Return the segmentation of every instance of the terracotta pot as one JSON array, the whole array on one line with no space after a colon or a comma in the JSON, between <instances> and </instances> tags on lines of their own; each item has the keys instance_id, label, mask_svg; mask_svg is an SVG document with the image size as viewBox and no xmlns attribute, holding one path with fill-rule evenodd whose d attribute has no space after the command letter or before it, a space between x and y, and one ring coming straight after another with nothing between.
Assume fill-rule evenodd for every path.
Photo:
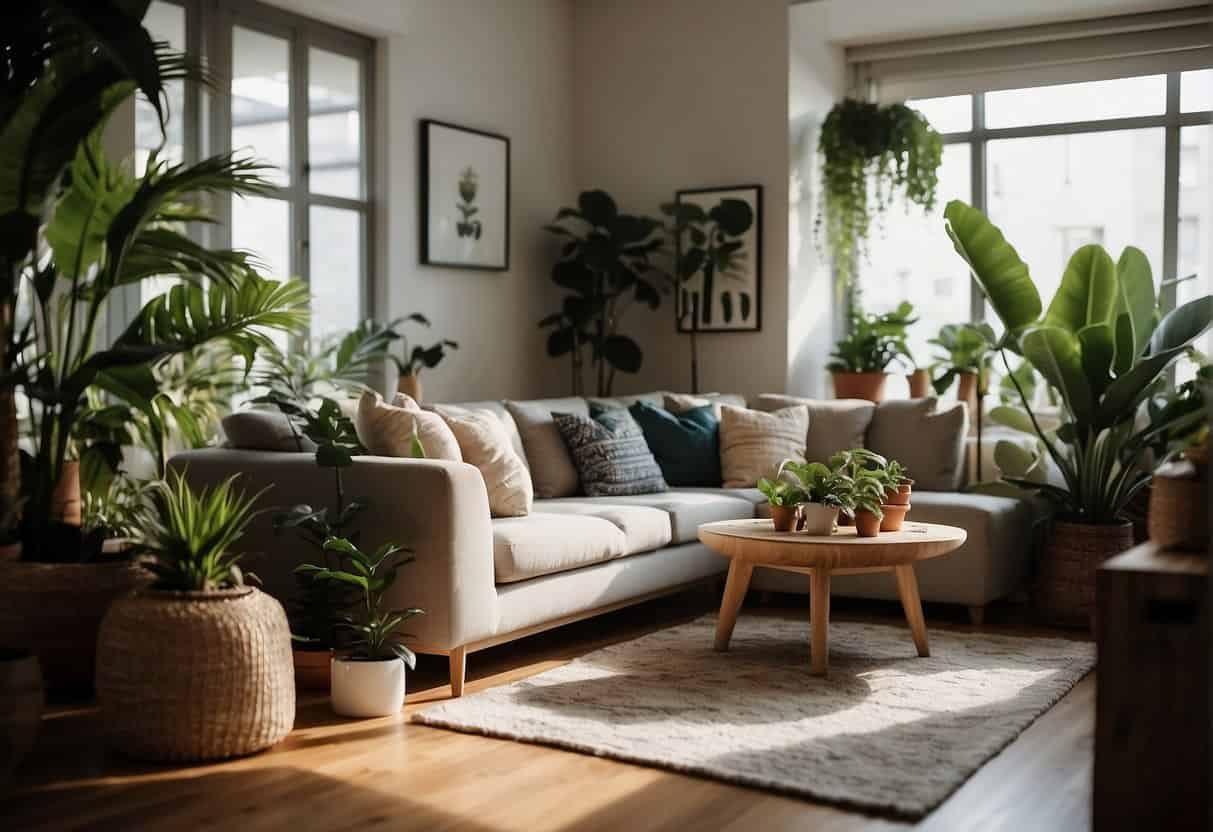
<instances>
[{"instance_id":1,"label":"terracotta pot","mask_svg":"<svg viewBox=\"0 0 1213 832\"><path fill-rule=\"evenodd\" d=\"M1069 626L1089 626L1095 610L1096 569L1107 559L1133 547L1133 528L1130 522L1102 525L1057 521L1052 527L1043 554L1036 585L1036 604L1043 616L1052 623Z\"/></svg>"},{"instance_id":2,"label":"terracotta pot","mask_svg":"<svg viewBox=\"0 0 1213 832\"><path fill-rule=\"evenodd\" d=\"M886 492L885 498L888 504L898 506L910 504L910 499L912 490L913 480L903 480L896 490L892 492Z\"/></svg>"},{"instance_id":3,"label":"terracotta pot","mask_svg":"<svg viewBox=\"0 0 1213 832\"><path fill-rule=\"evenodd\" d=\"M834 533L839 512L839 508L819 503L804 503L799 506L800 514L798 529L810 535L827 536Z\"/></svg>"},{"instance_id":4,"label":"terracotta pot","mask_svg":"<svg viewBox=\"0 0 1213 832\"><path fill-rule=\"evenodd\" d=\"M778 532L787 532L792 531L797 519L797 511L796 507L771 505L770 507L774 530Z\"/></svg>"},{"instance_id":5,"label":"terracotta pot","mask_svg":"<svg viewBox=\"0 0 1213 832\"><path fill-rule=\"evenodd\" d=\"M1149 539L1160 546L1176 548L1194 552L1207 552L1209 542L1209 528L1208 517L1209 493L1206 466L1198 466L1187 460L1180 460L1163 465L1154 475L1150 492L1147 518Z\"/></svg>"},{"instance_id":6,"label":"terracotta pot","mask_svg":"<svg viewBox=\"0 0 1213 832\"><path fill-rule=\"evenodd\" d=\"M881 521L875 513L864 510L857 510L854 517L858 537L876 537L879 533L881 529Z\"/></svg>"},{"instance_id":7,"label":"terracotta pot","mask_svg":"<svg viewBox=\"0 0 1213 832\"><path fill-rule=\"evenodd\" d=\"M18 764L34 745L44 706L44 695L38 659L27 652L14 652L7 654L0 652L0 790L9 783Z\"/></svg>"},{"instance_id":8,"label":"terracotta pot","mask_svg":"<svg viewBox=\"0 0 1213 832\"><path fill-rule=\"evenodd\" d=\"M316 650L293 649L293 656L294 675L296 688L301 690L318 691L329 691L331 687L331 662L335 653L332 649Z\"/></svg>"},{"instance_id":9,"label":"terracotta pot","mask_svg":"<svg viewBox=\"0 0 1213 832\"><path fill-rule=\"evenodd\" d=\"M861 399L878 403L882 401L884 396L884 389L888 374L883 372L846 372L834 371L832 375L835 395L835 399Z\"/></svg>"},{"instance_id":10,"label":"terracotta pot","mask_svg":"<svg viewBox=\"0 0 1213 832\"><path fill-rule=\"evenodd\" d=\"M931 381L929 371L923 367L915 370L906 376L909 387L909 394L910 398L925 398L931 396Z\"/></svg>"},{"instance_id":11,"label":"terracotta pot","mask_svg":"<svg viewBox=\"0 0 1213 832\"><path fill-rule=\"evenodd\" d=\"M80 526L82 522L81 495L78 461L68 461L63 463L61 474L51 493L50 500L50 516L54 521L73 526Z\"/></svg>"},{"instance_id":12,"label":"terracotta pot","mask_svg":"<svg viewBox=\"0 0 1213 832\"><path fill-rule=\"evenodd\" d=\"M898 531L901 529L904 519L910 508L910 504L882 504L883 519L880 521L879 530L891 532Z\"/></svg>"},{"instance_id":13,"label":"terracotta pot","mask_svg":"<svg viewBox=\"0 0 1213 832\"><path fill-rule=\"evenodd\" d=\"M422 404L423 392L423 386L420 377L420 373L418 372L398 376L397 390L400 393L406 394L419 404Z\"/></svg>"}]
</instances>

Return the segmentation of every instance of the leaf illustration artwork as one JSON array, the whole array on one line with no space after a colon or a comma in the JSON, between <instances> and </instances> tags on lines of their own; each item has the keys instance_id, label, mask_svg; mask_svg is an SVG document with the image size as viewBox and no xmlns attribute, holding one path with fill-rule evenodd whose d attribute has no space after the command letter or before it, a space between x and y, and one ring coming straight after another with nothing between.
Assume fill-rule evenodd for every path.
<instances>
[{"instance_id":1,"label":"leaf illustration artwork","mask_svg":"<svg viewBox=\"0 0 1213 832\"><path fill-rule=\"evenodd\" d=\"M478 190L478 176L473 168L469 166L462 172L458 185L458 189L461 201L456 204L457 209L460 213L461 219L456 225L457 236L462 239L470 237L476 240L481 239L483 228L482 222L474 216L479 213L479 208L473 204Z\"/></svg>"},{"instance_id":2,"label":"leaf illustration artwork","mask_svg":"<svg viewBox=\"0 0 1213 832\"><path fill-rule=\"evenodd\" d=\"M718 284L726 280L743 284L751 277L747 260L751 257L743 238L754 226L756 215L753 207L744 199L724 197L708 209L693 202L678 202L662 205L662 211L673 218L673 232L682 239L677 265L679 278L683 282L698 278L698 285L683 289L682 302L676 313L681 325L693 330L750 323L754 311L751 295L740 286L721 288ZM698 307L692 314L688 299ZM717 309L723 321L716 320ZM718 306L711 301L712 297L718 299Z\"/></svg>"}]
</instances>

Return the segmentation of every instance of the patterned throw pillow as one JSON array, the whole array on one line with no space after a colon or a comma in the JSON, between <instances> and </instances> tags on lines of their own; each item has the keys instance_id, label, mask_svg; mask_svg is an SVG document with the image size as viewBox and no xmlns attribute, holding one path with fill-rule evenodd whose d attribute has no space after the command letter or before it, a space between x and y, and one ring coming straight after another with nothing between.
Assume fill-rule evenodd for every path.
<instances>
[{"instance_id":1,"label":"patterned throw pillow","mask_svg":"<svg viewBox=\"0 0 1213 832\"><path fill-rule=\"evenodd\" d=\"M553 418L573 458L585 493L590 496L615 496L663 492L667 490L667 484L638 424L625 409L591 407L591 418L567 413L552 413Z\"/></svg>"}]
</instances>

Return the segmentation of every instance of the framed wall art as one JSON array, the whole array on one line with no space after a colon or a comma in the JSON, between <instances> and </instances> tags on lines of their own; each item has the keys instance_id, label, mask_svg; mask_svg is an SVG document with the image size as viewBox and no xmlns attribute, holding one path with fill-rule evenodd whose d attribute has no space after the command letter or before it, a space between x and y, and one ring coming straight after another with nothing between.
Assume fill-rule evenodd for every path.
<instances>
[{"instance_id":1,"label":"framed wall art","mask_svg":"<svg viewBox=\"0 0 1213 832\"><path fill-rule=\"evenodd\" d=\"M678 332L683 333L744 332L761 330L761 257L762 185L733 186L679 190L674 198L681 231L676 242L678 263L697 265L697 269L685 279L679 288L675 302Z\"/></svg>"}]
</instances>

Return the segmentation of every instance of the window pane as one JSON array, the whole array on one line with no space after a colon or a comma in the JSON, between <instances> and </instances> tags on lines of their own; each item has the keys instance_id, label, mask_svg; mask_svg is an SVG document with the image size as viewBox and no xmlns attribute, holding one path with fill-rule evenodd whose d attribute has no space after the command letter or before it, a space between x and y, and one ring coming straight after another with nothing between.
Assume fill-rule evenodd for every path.
<instances>
[{"instance_id":1,"label":"window pane","mask_svg":"<svg viewBox=\"0 0 1213 832\"><path fill-rule=\"evenodd\" d=\"M165 86L168 122L163 136L155 109L141 93L135 99L135 170L141 175L145 169L150 152L165 142L160 151L160 158L177 164L183 161L184 111L184 89L182 81L168 81ZM150 5L142 22L154 41L167 41L174 51L184 51L186 40L186 20L184 7L157 0Z\"/></svg>"},{"instance_id":2,"label":"window pane","mask_svg":"<svg viewBox=\"0 0 1213 832\"><path fill-rule=\"evenodd\" d=\"M1143 129L991 141L988 146L988 214L1028 266L1046 309L1060 282L1066 263L1077 248L1088 243L1100 243L1116 259L1127 244L1142 249L1151 263L1156 283L1160 280L1163 227L1164 132L1162 128Z\"/></svg>"},{"instance_id":3,"label":"window pane","mask_svg":"<svg viewBox=\"0 0 1213 832\"><path fill-rule=\"evenodd\" d=\"M925 116L932 127L940 133L960 132L972 130L972 97L967 95L911 100L906 102L907 106L917 110Z\"/></svg>"},{"instance_id":4,"label":"window pane","mask_svg":"<svg viewBox=\"0 0 1213 832\"><path fill-rule=\"evenodd\" d=\"M910 329L909 344L915 360L924 367L930 363L932 350L926 342L935 336L943 324L970 321L970 279L967 267L956 254L944 229L943 208L950 199L960 199L971 203L970 144L946 144L939 172L936 207L926 216L917 206L892 205L885 217L885 228L873 227L870 248L870 262L861 262L859 267L862 308L867 312L881 313L892 310L903 300L913 302L919 322Z\"/></svg>"},{"instance_id":5,"label":"window pane","mask_svg":"<svg viewBox=\"0 0 1213 832\"><path fill-rule=\"evenodd\" d=\"M1180 107L1182 112L1197 112L1213 110L1213 68L1204 70L1188 71L1181 73L1180 94Z\"/></svg>"},{"instance_id":6,"label":"window pane","mask_svg":"<svg viewBox=\"0 0 1213 832\"><path fill-rule=\"evenodd\" d=\"M233 68L231 92L232 149L250 149L259 160L278 167L266 177L282 186L290 184L289 99L289 57L288 42L283 39L237 26L233 28L232 54Z\"/></svg>"},{"instance_id":7,"label":"window pane","mask_svg":"<svg viewBox=\"0 0 1213 832\"><path fill-rule=\"evenodd\" d=\"M363 282L362 277L362 221L360 212L323 206L313 206L310 210L310 285L312 296L312 311L311 328L313 336L323 336L354 327L362 317Z\"/></svg>"},{"instance_id":8,"label":"window pane","mask_svg":"<svg viewBox=\"0 0 1213 832\"><path fill-rule=\"evenodd\" d=\"M999 128L1153 115L1165 113L1166 75L1153 75L1140 77L987 92L985 96L986 125L991 128Z\"/></svg>"},{"instance_id":9,"label":"window pane","mask_svg":"<svg viewBox=\"0 0 1213 832\"><path fill-rule=\"evenodd\" d=\"M252 251L263 264L266 276L279 280L290 278L290 204L284 200L261 197L232 197L231 244L233 248Z\"/></svg>"},{"instance_id":10,"label":"window pane","mask_svg":"<svg viewBox=\"0 0 1213 832\"><path fill-rule=\"evenodd\" d=\"M1209 293L1213 287L1213 187L1213 125L1182 127L1180 133L1181 165L1179 191L1178 277L1196 274L1195 279L1182 282L1177 287L1177 303L1181 304ZM1213 336L1206 334L1197 343L1197 348L1208 356L1213 356ZM1176 376L1182 381L1192 377L1194 367L1181 365Z\"/></svg>"},{"instance_id":11,"label":"window pane","mask_svg":"<svg viewBox=\"0 0 1213 832\"><path fill-rule=\"evenodd\" d=\"M310 188L312 192L355 198L362 198L361 139L361 67L356 59L312 47L309 51L309 166Z\"/></svg>"}]
</instances>

